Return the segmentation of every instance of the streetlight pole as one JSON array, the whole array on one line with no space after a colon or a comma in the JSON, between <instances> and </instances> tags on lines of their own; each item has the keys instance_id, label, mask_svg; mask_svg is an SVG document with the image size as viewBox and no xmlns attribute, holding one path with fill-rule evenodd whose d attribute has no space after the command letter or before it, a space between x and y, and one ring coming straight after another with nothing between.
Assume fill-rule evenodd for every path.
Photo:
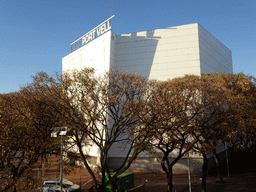
<instances>
[{"instance_id":1,"label":"streetlight pole","mask_svg":"<svg viewBox=\"0 0 256 192\"><path fill-rule=\"evenodd\" d=\"M190 161L189 152L187 153L188 155L188 172L189 186L189 192L191 192L191 177L190 173L191 175L190 170Z\"/></svg>"},{"instance_id":2,"label":"streetlight pole","mask_svg":"<svg viewBox=\"0 0 256 192\"><path fill-rule=\"evenodd\" d=\"M61 188L61 192L62 192L62 188L63 176L63 137L61 134L61 157L60 172L60 176Z\"/></svg>"},{"instance_id":3,"label":"streetlight pole","mask_svg":"<svg viewBox=\"0 0 256 192\"><path fill-rule=\"evenodd\" d=\"M61 137L61 152L60 167L60 178L61 192L62 192L63 186L63 135L71 135L70 132L70 128L68 127L55 127L55 132L54 130L51 134L51 137L57 137L59 134Z\"/></svg>"},{"instance_id":4,"label":"streetlight pole","mask_svg":"<svg viewBox=\"0 0 256 192\"><path fill-rule=\"evenodd\" d=\"M229 168L228 158L228 154L227 150L228 152L227 143L225 141L226 153L226 157L227 169L227 173L229 178Z\"/></svg>"}]
</instances>

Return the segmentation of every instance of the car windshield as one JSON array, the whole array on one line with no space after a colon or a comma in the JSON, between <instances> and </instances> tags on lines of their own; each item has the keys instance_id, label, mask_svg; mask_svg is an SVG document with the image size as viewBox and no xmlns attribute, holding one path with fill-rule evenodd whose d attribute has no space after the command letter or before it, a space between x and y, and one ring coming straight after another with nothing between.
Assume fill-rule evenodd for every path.
<instances>
[{"instance_id":1,"label":"car windshield","mask_svg":"<svg viewBox=\"0 0 256 192\"><path fill-rule=\"evenodd\" d=\"M55 181L53 180L49 180L44 182L43 186L46 187L60 186L60 181L59 179ZM63 179L63 188L68 188L74 185L72 182L67 179Z\"/></svg>"},{"instance_id":2,"label":"car windshield","mask_svg":"<svg viewBox=\"0 0 256 192\"><path fill-rule=\"evenodd\" d=\"M68 188L71 187L65 184L63 184L63 188Z\"/></svg>"},{"instance_id":3,"label":"car windshield","mask_svg":"<svg viewBox=\"0 0 256 192\"><path fill-rule=\"evenodd\" d=\"M56 185L56 183L47 183L42 186L44 187L51 187Z\"/></svg>"}]
</instances>

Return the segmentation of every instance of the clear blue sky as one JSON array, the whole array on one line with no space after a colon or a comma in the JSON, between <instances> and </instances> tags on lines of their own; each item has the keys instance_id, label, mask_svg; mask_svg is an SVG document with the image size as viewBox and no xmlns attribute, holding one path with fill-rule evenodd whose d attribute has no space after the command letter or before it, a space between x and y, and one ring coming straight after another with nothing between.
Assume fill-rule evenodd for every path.
<instances>
[{"instance_id":1,"label":"clear blue sky","mask_svg":"<svg viewBox=\"0 0 256 192\"><path fill-rule=\"evenodd\" d=\"M232 51L233 67L235 73L242 72L256 77L256 0L135 0L131 1L113 0L97 0L93 1L85 0L0 0L0 93L6 93L19 90L19 86L31 82L31 76L36 74L37 72L44 71L51 75L56 71L61 72L62 62L62 58L70 53L70 44L83 35L111 16L111 12L110 7L112 7L112 12L115 16L112 20L112 29L115 34L120 34L147 30L174 26L192 23L199 23Z\"/></svg>"}]
</instances>

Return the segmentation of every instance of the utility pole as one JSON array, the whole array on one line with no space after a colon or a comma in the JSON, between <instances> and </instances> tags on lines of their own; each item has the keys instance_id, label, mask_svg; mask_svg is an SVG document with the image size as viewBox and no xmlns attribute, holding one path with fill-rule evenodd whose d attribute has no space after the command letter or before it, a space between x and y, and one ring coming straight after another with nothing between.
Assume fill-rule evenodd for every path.
<instances>
[{"instance_id":1,"label":"utility pole","mask_svg":"<svg viewBox=\"0 0 256 192\"><path fill-rule=\"evenodd\" d=\"M60 164L61 162L60 171L60 178L61 192L62 192L63 186L63 135L70 135L68 136L72 135L72 132L71 132L69 127L55 127L55 131L51 133L51 137L56 137L60 135L61 137L61 157Z\"/></svg>"},{"instance_id":2,"label":"utility pole","mask_svg":"<svg viewBox=\"0 0 256 192\"><path fill-rule=\"evenodd\" d=\"M191 181L190 168L190 162L189 151L188 154L188 172L189 186L189 192L191 192Z\"/></svg>"}]
</instances>

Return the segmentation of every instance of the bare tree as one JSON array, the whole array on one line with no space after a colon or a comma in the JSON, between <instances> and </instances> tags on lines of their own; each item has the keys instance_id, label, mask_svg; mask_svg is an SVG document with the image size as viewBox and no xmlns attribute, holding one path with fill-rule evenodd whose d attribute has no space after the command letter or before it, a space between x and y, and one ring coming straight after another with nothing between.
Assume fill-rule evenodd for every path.
<instances>
[{"instance_id":1,"label":"bare tree","mask_svg":"<svg viewBox=\"0 0 256 192\"><path fill-rule=\"evenodd\" d=\"M139 153L143 151L150 139L149 132L146 131L147 126L141 126L137 113L143 109L144 105L146 82L144 78L136 74L129 74L125 72L120 72L113 70L103 76L96 77L93 69L87 68L81 71L76 71L62 75L62 88L66 95L61 101L64 106L68 109L71 118L67 121L74 131L74 142L78 148L80 154L84 164L91 175L94 182L94 191L104 191L107 183L104 182L106 172L113 191L116 189L114 179L123 172L128 169ZM114 175L110 173L110 168L107 161L109 151L114 144L121 146L125 149L125 157L121 165L116 171ZM85 149L85 145L90 145L96 146L99 150L99 169L102 175L103 181L100 183L97 178L97 173L94 172L92 166L87 160L88 155Z\"/></svg>"},{"instance_id":2,"label":"bare tree","mask_svg":"<svg viewBox=\"0 0 256 192\"><path fill-rule=\"evenodd\" d=\"M222 176L222 172L220 168L220 160L217 153L217 148L226 143L236 143L237 145L238 138L245 138L248 133L240 123L243 118L242 114L247 114L248 111L252 110L252 100L248 99L253 97L253 91L255 95L255 84L253 84L252 79L247 77L242 74L233 74L212 73L208 74L203 74L200 79L198 90L200 90L200 102L197 103L197 108L200 108L200 113L190 122L196 127L195 134L199 136L199 142L196 147L200 151L204 158L202 170L202 192L206 192L207 159L206 155L212 153L215 159L218 171L218 177L217 182L223 182ZM240 103L246 103L249 108L245 107Z\"/></svg>"},{"instance_id":3,"label":"bare tree","mask_svg":"<svg viewBox=\"0 0 256 192\"><path fill-rule=\"evenodd\" d=\"M256 116L254 112L256 108L256 83L255 79L251 76L240 73L236 74L230 73L231 74L221 76L222 82L223 87L225 87L225 92L230 103L231 103L234 110L234 118L238 124L232 131L232 134L229 135L229 140L232 141L230 138L233 138L233 142L234 141L239 140L240 146L247 147L251 144L255 143L255 122Z\"/></svg>"},{"instance_id":4,"label":"bare tree","mask_svg":"<svg viewBox=\"0 0 256 192\"><path fill-rule=\"evenodd\" d=\"M173 185L172 183L173 167L193 146L197 142L197 138L192 136L193 127L190 122L199 111L192 110L194 104L194 100L198 98L198 88L190 81L198 77L194 76L187 76L184 78L178 78L163 82L159 82L155 81L151 82L150 97L148 100L146 107L150 113L143 115L144 119L145 123L149 117L153 138L150 143L153 147L153 153L158 154L157 156L161 159L161 164L163 171L167 174L168 192L172 191ZM172 160L169 158L171 153L174 154Z\"/></svg>"},{"instance_id":5,"label":"bare tree","mask_svg":"<svg viewBox=\"0 0 256 192\"><path fill-rule=\"evenodd\" d=\"M203 156L202 177L202 191L206 191L206 182L207 166L208 162L207 155L212 153L214 157L217 164L218 174L218 182L223 182L222 176L220 168L220 160L216 152L217 148L221 146L223 142L227 137L228 132L229 134L231 124L232 110L231 105L228 101L224 91L224 87L220 86L220 82L216 75L217 74L202 74L197 83L195 82L198 86L200 100L193 105L199 110L199 113L195 116L191 122L195 128L194 134L197 135L199 143L195 146L202 155Z\"/></svg>"}]
</instances>

